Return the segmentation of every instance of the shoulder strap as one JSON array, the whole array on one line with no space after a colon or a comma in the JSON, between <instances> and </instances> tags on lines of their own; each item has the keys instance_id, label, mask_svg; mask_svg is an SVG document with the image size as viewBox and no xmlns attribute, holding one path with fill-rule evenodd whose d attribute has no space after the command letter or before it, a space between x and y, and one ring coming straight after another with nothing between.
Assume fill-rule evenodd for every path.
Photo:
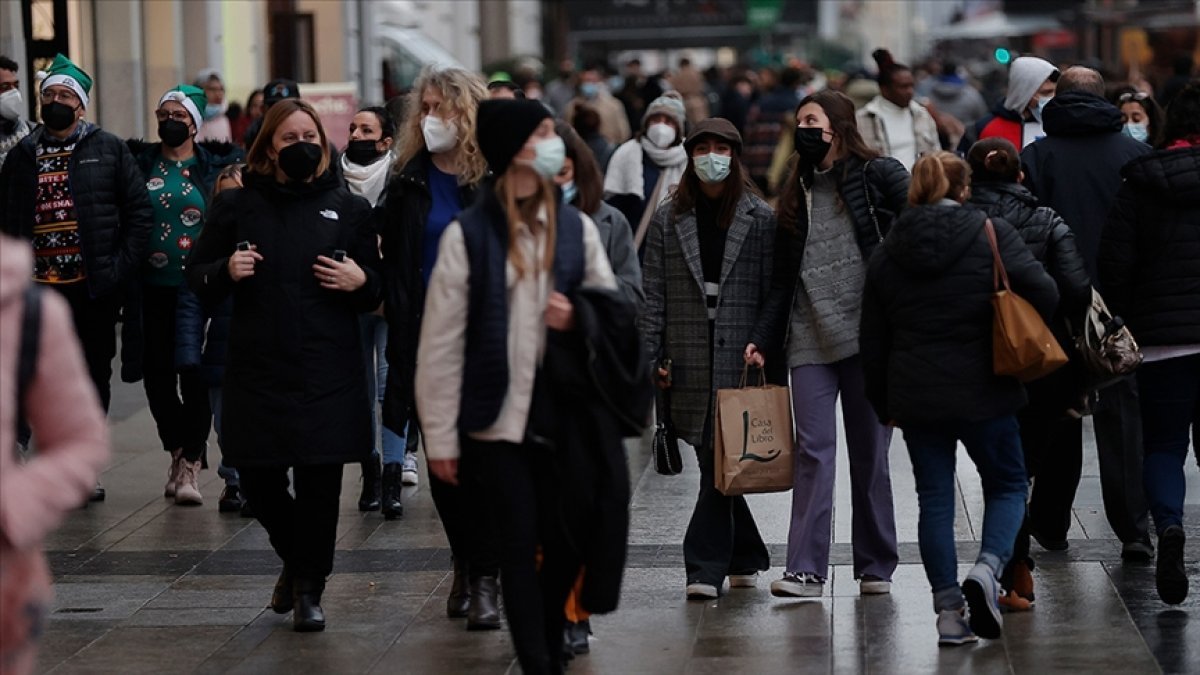
<instances>
[{"instance_id":1,"label":"shoulder strap","mask_svg":"<svg viewBox=\"0 0 1200 675\"><path fill-rule=\"evenodd\" d=\"M994 290L998 292L1003 284L1003 288L1007 291L1011 290L1007 273L1002 260L999 250L996 233L992 222L989 217L984 224L984 228L988 241L993 254L993 266Z\"/></svg>"},{"instance_id":2,"label":"shoulder strap","mask_svg":"<svg viewBox=\"0 0 1200 675\"><path fill-rule=\"evenodd\" d=\"M874 227L879 241L882 242L884 238L882 232L876 213L875 207L871 192L871 187L868 175L868 170L873 160L868 160L863 164L862 177L864 195L872 223Z\"/></svg>"},{"instance_id":3,"label":"shoulder strap","mask_svg":"<svg viewBox=\"0 0 1200 675\"><path fill-rule=\"evenodd\" d=\"M648 229L650 223L657 210L661 193L664 188L665 178L665 171L660 172L659 178L652 193L647 199L641 220L635 232L634 243L635 250L640 250L645 239Z\"/></svg>"},{"instance_id":4,"label":"shoulder strap","mask_svg":"<svg viewBox=\"0 0 1200 675\"><path fill-rule=\"evenodd\" d=\"M41 327L41 290L35 283L29 283L23 294L23 312L18 356L17 377L17 416L18 424L25 419L26 403L26 395L36 373Z\"/></svg>"}]
</instances>

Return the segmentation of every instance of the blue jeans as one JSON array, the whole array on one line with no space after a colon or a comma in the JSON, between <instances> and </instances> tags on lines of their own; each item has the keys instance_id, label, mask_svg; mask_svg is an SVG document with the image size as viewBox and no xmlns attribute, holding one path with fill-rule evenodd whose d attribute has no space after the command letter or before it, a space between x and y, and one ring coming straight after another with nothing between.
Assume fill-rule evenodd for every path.
<instances>
[{"instance_id":1,"label":"blue jeans","mask_svg":"<svg viewBox=\"0 0 1200 675\"><path fill-rule=\"evenodd\" d=\"M210 387L208 391L210 407L213 414L213 423L217 436L218 446L221 450L223 455L223 434L221 429L222 415L222 387ZM240 479L237 469L224 465L222 458L218 466L218 476L224 480L227 487L240 487Z\"/></svg>"},{"instance_id":2,"label":"blue jeans","mask_svg":"<svg viewBox=\"0 0 1200 675\"><path fill-rule=\"evenodd\" d=\"M1143 425L1144 459L1143 472L1145 491L1158 534L1171 525L1182 525L1186 483L1183 468L1187 458L1190 428L1200 417L1200 355L1191 355L1162 361L1144 363L1137 372Z\"/></svg>"},{"instance_id":3,"label":"blue jeans","mask_svg":"<svg viewBox=\"0 0 1200 675\"><path fill-rule=\"evenodd\" d=\"M402 463L407 443L404 435L395 433L379 423L378 403L382 401L386 385L388 366L386 359L387 333L387 324L384 317L371 314L361 314L360 319L360 329L362 340L368 391L371 405L372 438L376 439L372 454L376 457L382 456L383 463Z\"/></svg>"},{"instance_id":4,"label":"blue jeans","mask_svg":"<svg viewBox=\"0 0 1200 675\"><path fill-rule=\"evenodd\" d=\"M933 591L935 611L960 608L964 603L957 577L957 558L954 535L955 501L955 470L957 441L962 441L979 472L983 486L985 506L981 550L976 562L986 564L998 579L1010 555L1024 517L1028 484L1016 415L1007 415L977 422L947 421L933 425L905 426L903 430L913 466L919 502L918 536L922 560Z\"/></svg>"}]
</instances>

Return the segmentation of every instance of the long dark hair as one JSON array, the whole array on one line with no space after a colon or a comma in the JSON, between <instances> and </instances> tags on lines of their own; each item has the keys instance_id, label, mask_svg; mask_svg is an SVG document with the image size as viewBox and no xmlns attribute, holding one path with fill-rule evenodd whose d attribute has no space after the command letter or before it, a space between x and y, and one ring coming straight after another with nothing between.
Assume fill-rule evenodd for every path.
<instances>
[{"instance_id":1,"label":"long dark hair","mask_svg":"<svg viewBox=\"0 0 1200 675\"><path fill-rule=\"evenodd\" d=\"M835 139L840 139L840 148L845 157L855 157L864 162L880 157L879 153L867 145L859 132L853 100L840 92L827 89L809 95L800 102L793 114L793 125L800 109L811 103L819 105L830 120L830 127ZM800 212L803 208L802 199L804 185L811 185L814 166L802 164L797 156L793 155L789 174L782 187L779 200L778 219L779 224L792 231L796 229ZM838 160L842 165L839 183L847 179L848 163Z\"/></svg>"},{"instance_id":2,"label":"long dark hair","mask_svg":"<svg viewBox=\"0 0 1200 675\"><path fill-rule=\"evenodd\" d=\"M751 180L740 159L741 149L735 144L731 144L734 148L730 165L730 173L724 182L725 186L717 208L717 224L724 231L732 224L739 202L746 193L761 196L759 189ZM702 194L701 182L695 170L693 157L689 151L687 166L673 194L673 214L676 218L695 209L698 195ZM647 208L654 208L652 204L647 204Z\"/></svg>"},{"instance_id":3,"label":"long dark hair","mask_svg":"<svg viewBox=\"0 0 1200 675\"><path fill-rule=\"evenodd\" d=\"M1166 113L1166 120L1163 131L1160 146L1180 140L1193 140L1200 136L1200 80L1194 79L1176 95L1168 106Z\"/></svg>"},{"instance_id":4,"label":"long dark hair","mask_svg":"<svg viewBox=\"0 0 1200 675\"><path fill-rule=\"evenodd\" d=\"M593 152L576 131L562 120L555 123L555 131L564 141L567 158L572 159L574 171L574 180L577 190L577 208L584 213L593 214L600 208L603 195L603 177Z\"/></svg>"}]
</instances>

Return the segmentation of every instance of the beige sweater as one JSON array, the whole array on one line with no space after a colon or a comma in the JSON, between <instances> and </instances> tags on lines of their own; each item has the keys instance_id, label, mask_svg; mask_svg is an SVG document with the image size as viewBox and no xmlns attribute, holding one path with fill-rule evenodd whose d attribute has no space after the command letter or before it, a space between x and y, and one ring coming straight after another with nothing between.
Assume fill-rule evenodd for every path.
<instances>
[{"instance_id":1,"label":"beige sweater","mask_svg":"<svg viewBox=\"0 0 1200 675\"><path fill-rule=\"evenodd\" d=\"M448 226L440 241L439 252L427 292L417 357L415 396L424 436L425 449L428 459L457 459L460 454L458 422L465 355L469 266L461 226L456 220ZM509 317L507 339L509 384L499 415L490 428L470 435L479 440L518 443L523 441L531 403L534 379L544 351L546 332L544 313L553 285L552 275L537 264L520 279L510 262L506 271ZM582 214L585 255L584 286L617 289L616 281L595 225L589 217ZM519 229L519 245L526 261L542 260L546 244L544 234L535 235L523 224Z\"/></svg>"}]
</instances>

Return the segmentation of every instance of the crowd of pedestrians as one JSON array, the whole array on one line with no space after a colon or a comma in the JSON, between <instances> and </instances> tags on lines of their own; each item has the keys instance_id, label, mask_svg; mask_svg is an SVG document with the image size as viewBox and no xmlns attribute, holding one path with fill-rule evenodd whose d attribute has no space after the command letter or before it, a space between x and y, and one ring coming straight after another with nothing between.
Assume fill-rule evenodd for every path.
<instances>
[{"instance_id":1,"label":"crowd of pedestrians","mask_svg":"<svg viewBox=\"0 0 1200 675\"><path fill-rule=\"evenodd\" d=\"M702 479L684 541L683 593L698 601L753 587L772 562L745 498L718 490L714 454L715 392L739 386L751 366L791 392L795 449L786 561L769 591L781 599L824 596L829 567L839 408L849 456L854 574L862 594L889 594L899 558L888 452L894 429L902 431L917 482L919 538L941 645L999 638L1005 611L1029 611L1035 603L1032 539L1048 550L1066 550L1081 470L1084 416L1095 423L1105 513L1128 561L1156 561L1157 594L1169 605L1185 600L1184 467L1200 412L1200 91L1188 68L1164 87L1164 107L1139 82L1109 88L1099 71L1019 56L993 109L953 62L911 68L876 50L877 75L832 80L806 67L715 74L682 59L676 71L650 77L635 60L614 80L602 65L565 62L551 81L431 66L401 101L357 110L345 148L334 147L319 115L290 79L274 79L241 105L228 103L222 75L209 69L153 99L157 141L122 140L87 120L92 77L60 54L39 82L40 124L25 119L16 62L0 57L0 204L5 235L0 260L0 371L13 386L0 393L0 535L5 669L29 670L47 602L48 574L37 543L71 508L106 497L96 478L109 452L102 423L119 343L122 379L142 382L168 466L164 495L180 506L203 505L199 475L215 461L224 485L217 508L259 520L283 566L269 603L302 633L326 628L321 596L333 565L344 464L361 464L360 510L403 519L403 486L420 484L418 453L455 562L445 612L471 630L509 629L524 673L560 672L569 657L588 651L588 614L617 608L628 531L630 487L622 439L640 436L654 406L695 451ZM1001 283L1044 322L1068 361L1039 379L996 374L994 312ZM960 582L954 540L956 445L961 442L982 477L985 515L979 556ZM1127 328L1140 346L1138 370L1110 378L1094 372L1079 336L1103 296L1112 312L1104 338Z\"/></svg>"}]
</instances>

